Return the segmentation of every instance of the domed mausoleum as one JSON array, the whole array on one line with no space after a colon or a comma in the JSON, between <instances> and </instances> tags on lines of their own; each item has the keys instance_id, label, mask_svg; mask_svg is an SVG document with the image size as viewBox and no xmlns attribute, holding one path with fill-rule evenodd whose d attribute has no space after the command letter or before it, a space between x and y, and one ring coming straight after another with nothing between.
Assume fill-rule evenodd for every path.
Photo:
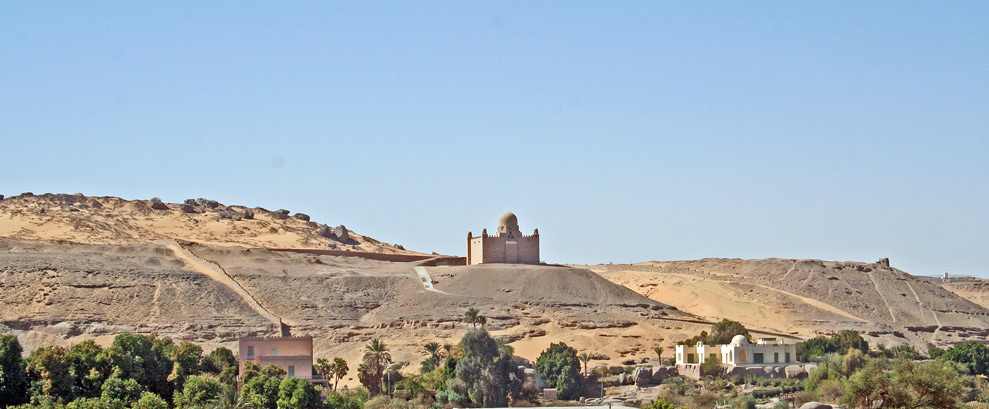
<instances>
[{"instance_id":1,"label":"domed mausoleum","mask_svg":"<svg viewBox=\"0 0 989 409\"><path fill-rule=\"evenodd\" d=\"M487 263L539 264L539 230L535 228L534 235L526 236L521 233L516 215L510 212L506 212L500 216L496 235L489 236L486 229L482 230L482 236L474 237L470 231L467 237L467 265Z\"/></svg>"}]
</instances>

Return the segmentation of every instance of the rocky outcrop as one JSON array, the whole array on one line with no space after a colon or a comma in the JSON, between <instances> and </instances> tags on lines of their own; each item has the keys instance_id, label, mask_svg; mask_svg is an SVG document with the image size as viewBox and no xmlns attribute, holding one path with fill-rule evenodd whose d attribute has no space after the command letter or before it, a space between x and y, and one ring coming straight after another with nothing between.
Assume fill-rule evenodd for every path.
<instances>
[{"instance_id":1,"label":"rocky outcrop","mask_svg":"<svg viewBox=\"0 0 989 409\"><path fill-rule=\"evenodd\" d=\"M647 385L652 383L652 367L636 367L632 374L633 382L638 386L642 386Z\"/></svg>"},{"instance_id":2,"label":"rocky outcrop","mask_svg":"<svg viewBox=\"0 0 989 409\"><path fill-rule=\"evenodd\" d=\"M656 384L660 384L664 380L669 377L677 375L676 367L664 366L653 366L652 369L652 382Z\"/></svg>"},{"instance_id":3,"label":"rocky outcrop","mask_svg":"<svg viewBox=\"0 0 989 409\"><path fill-rule=\"evenodd\" d=\"M280 209L273 212L272 211L271 216L275 219L280 220L287 219L289 216L289 210L284 209Z\"/></svg>"},{"instance_id":4,"label":"rocky outcrop","mask_svg":"<svg viewBox=\"0 0 989 409\"><path fill-rule=\"evenodd\" d=\"M181 210L185 213L198 213L195 206L191 205L187 203L185 203L180 206Z\"/></svg>"},{"instance_id":5,"label":"rocky outcrop","mask_svg":"<svg viewBox=\"0 0 989 409\"><path fill-rule=\"evenodd\" d=\"M310 216L306 214L302 213L296 213L291 217L308 222L310 221Z\"/></svg>"},{"instance_id":6,"label":"rocky outcrop","mask_svg":"<svg viewBox=\"0 0 989 409\"><path fill-rule=\"evenodd\" d=\"M339 225L333 229L333 234L338 241L342 242L346 242L350 241L349 232L347 228L343 225Z\"/></svg>"},{"instance_id":7,"label":"rocky outcrop","mask_svg":"<svg viewBox=\"0 0 989 409\"><path fill-rule=\"evenodd\" d=\"M254 213L253 209L246 209L243 213L243 219L250 220L254 219Z\"/></svg>"},{"instance_id":8,"label":"rocky outcrop","mask_svg":"<svg viewBox=\"0 0 989 409\"><path fill-rule=\"evenodd\" d=\"M818 402L809 402L804 404L798 409L831 409L834 408L830 405Z\"/></svg>"},{"instance_id":9,"label":"rocky outcrop","mask_svg":"<svg viewBox=\"0 0 989 409\"><path fill-rule=\"evenodd\" d=\"M153 198L149 200L149 205L152 209L159 210L169 210L168 206L163 203L160 198L156 197Z\"/></svg>"},{"instance_id":10,"label":"rocky outcrop","mask_svg":"<svg viewBox=\"0 0 989 409\"><path fill-rule=\"evenodd\" d=\"M804 367L799 365L791 365L784 368L784 373L786 378L790 378L803 379L807 377L808 373Z\"/></svg>"}]
</instances>

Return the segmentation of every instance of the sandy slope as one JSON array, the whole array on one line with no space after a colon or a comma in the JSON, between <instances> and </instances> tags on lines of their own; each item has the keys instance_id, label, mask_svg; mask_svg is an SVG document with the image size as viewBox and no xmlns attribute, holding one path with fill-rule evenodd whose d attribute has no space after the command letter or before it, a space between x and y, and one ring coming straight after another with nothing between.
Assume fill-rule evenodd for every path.
<instances>
[{"instance_id":1,"label":"sandy slope","mask_svg":"<svg viewBox=\"0 0 989 409\"><path fill-rule=\"evenodd\" d=\"M916 277L881 263L832 262L817 260L768 259L760 260L704 259L691 261L653 262L630 265L603 265L589 267L615 283L624 285L653 299L712 320L727 318L737 320L751 327L809 336L846 329L859 331L876 340L891 345L910 343L921 348L955 343L970 339L985 340L989 332L989 312L983 307L944 289L932 281Z\"/></svg>"},{"instance_id":2,"label":"sandy slope","mask_svg":"<svg viewBox=\"0 0 989 409\"><path fill-rule=\"evenodd\" d=\"M54 242L61 241L89 244L146 244L162 239L178 239L219 246L238 245L257 248L317 248L403 254L418 254L351 232L352 242L344 243L318 235L316 222L309 222L293 217L278 220L273 213L261 208L252 208L255 218L239 220L223 217L221 211L230 214L244 212L248 207L235 205L212 208L197 205L195 213L184 213L178 204L167 204L168 210L153 210L146 200L126 200L114 197L92 197L62 194L47 194L34 196L16 196L0 201L0 237L5 237Z\"/></svg>"}]
</instances>

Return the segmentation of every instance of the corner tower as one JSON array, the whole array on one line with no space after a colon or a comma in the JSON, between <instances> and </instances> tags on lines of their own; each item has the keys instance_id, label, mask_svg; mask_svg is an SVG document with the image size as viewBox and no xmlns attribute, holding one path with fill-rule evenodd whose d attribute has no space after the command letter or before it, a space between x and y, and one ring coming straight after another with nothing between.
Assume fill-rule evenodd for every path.
<instances>
[{"instance_id":1,"label":"corner tower","mask_svg":"<svg viewBox=\"0 0 989 409\"><path fill-rule=\"evenodd\" d=\"M474 237L470 231L467 237L467 265L487 263L536 264L540 264L539 253L539 236L538 229L535 229L534 234L529 236L523 235L519 228L517 216L510 212L505 212L499 218L496 236L489 236L485 228L480 237Z\"/></svg>"}]
</instances>

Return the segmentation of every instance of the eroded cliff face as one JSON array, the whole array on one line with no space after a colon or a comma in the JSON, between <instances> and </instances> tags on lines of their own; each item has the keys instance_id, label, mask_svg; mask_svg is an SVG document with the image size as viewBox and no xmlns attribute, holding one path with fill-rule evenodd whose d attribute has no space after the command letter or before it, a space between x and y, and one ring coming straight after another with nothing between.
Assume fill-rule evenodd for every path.
<instances>
[{"instance_id":1,"label":"eroded cliff face","mask_svg":"<svg viewBox=\"0 0 989 409\"><path fill-rule=\"evenodd\" d=\"M718 316L738 320L749 326L810 336L851 328L888 345L910 343L923 349L937 345L947 345L970 340L985 340L989 327L989 310L944 288L940 283L926 278L916 277L891 267L887 262L870 263L783 259L744 260L736 259L705 259L690 261L655 262L627 265L604 265L590 267L607 278L657 300L701 316L712 318Z\"/></svg>"}]
</instances>

